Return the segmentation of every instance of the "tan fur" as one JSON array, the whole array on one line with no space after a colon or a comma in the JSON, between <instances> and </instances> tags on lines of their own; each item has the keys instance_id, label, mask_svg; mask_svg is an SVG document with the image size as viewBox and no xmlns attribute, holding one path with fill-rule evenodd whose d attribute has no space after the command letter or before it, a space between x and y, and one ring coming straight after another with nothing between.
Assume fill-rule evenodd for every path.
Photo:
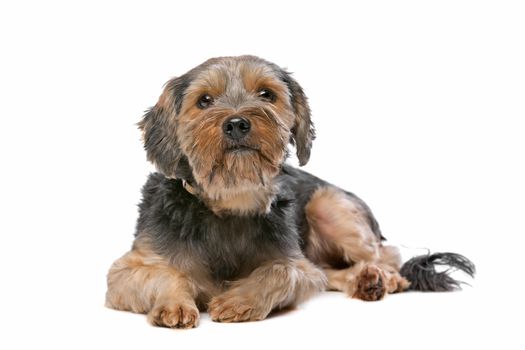
<instances>
[{"instance_id":1,"label":"tan fur","mask_svg":"<svg viewBox=\"0 0 525 350\"><path fill-rule=\"evenodd\" d=\"M150 250L146 241L137 240L133 249L115 262L108 273L108 290L106 296L106 306L116 309L148 314L148 320L154 325L175 328L191 328L197 325L199 317L198 305L202 306L211 299L208 308L213 321L232 322L264 319L273 310L297 304L325 288L326 278L323 272L309 261L303 258L290 259L279 261L273 261L256 269L247 277L234 282L226 286L212 286L205 276L193 273L190 277ZM188 270L196 271L193 267L194 262L189 262Z\"/></svg>"},{"instance_id":2,"label":"tan fur","mask_svg":"<svg viewBox=\"0 0 525 350\"><path fill-rule=\"evenodd\" d=\"M400 276L397 270L393 269L388 265L368 263L361 261L347 268L338 270L329 268L324 269L328 279L328 290L342 291L352 297L368 301L373 301L382 299L386 293L393 293L402 291L408 288L409 282L404 278Z\"/></svg>"},{"instance_id":3,"label":"tan fur","mask_svg":"<svg viewBox=\"0 0 525 350\"><path fill-rule=\"evenodd\" d=\"M356 203L350 200L347 195L337 188L328 186L320 188L315 192L307 205L305 210L310 229L307 239L305 251L307 257L316 263L324 267L328 278L328 285L329 289L344 291L350 296L366 300L380 300L386 292L391 293L403 290L409 287L409 282L398 273L402 261L396 247L383 246L368 224L365 210ZM331 266L341 264L341 262L349 267L341 269L335 269Z\"/></svg>"},{"instance_id":4,"label":"tan fur","mask_svg":"<svg viewBox=\"0 0 525 350\"><path fill-rule=\"evenodd\" d=\"M173 267L161 257L155 254L143 244L138 243L133 250L127 253L113 264L108 274L108 288L106 296L106 306L116 309L148 314L148 319L152 324L160 326L183 328L195 327L198 322L199 314L195 299L197 295L197 289L187 276Z\"/></svg>"},{"instance_id":5,"label":"tan fur","mask_svg":"<svg viewBox=\"0 0 525 350\"><path fill-rule=\"evenodd\" d=\"M322 187L315 192L305 209L309 225L311 230L306 250L307 256L315 262L322 262L327 255L342 255L346 262L355 261L374 261L378 259L380 242L370 228L364 210L351 201L342 191L334 187Z\"/></svg>"},{"instance_id":6,"label":"tan fur","mask_svg":"<svg viewBox=\"0 0 525 350\"><path fill-rule=\"evenodd\" d=\"M218 215L220 215L224 212L233 212L240 215L244 215L252 213L265 213L269 212L272 201L276 191L273 187L266 186L261 186L257 188L246 188L244 191L240 190L232 190L229 194L225 194L219 197L219 199L215 200L207 199L207 206Z\"/></svg>"},{"instance_id":7,"label":"tan fur","mask_svg":"<svg viewBox=\"0 0 525 350\"><path fill-rule=\"evenodd\" d=\"M302 258L271 262L256 269L247 277L234 282L229 290L224 293L213 298L209 305L209 313L213 321L228 322L253 321L264 319L273 310L297 304L325 288L326 278L322 272L309 261Z\"/></svg>"}]
</instances>

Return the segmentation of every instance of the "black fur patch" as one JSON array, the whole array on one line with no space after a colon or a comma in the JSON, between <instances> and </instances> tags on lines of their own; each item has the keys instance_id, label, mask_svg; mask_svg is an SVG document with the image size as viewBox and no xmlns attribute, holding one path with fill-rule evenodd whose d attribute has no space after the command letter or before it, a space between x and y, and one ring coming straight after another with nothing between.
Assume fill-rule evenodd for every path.
<instances>
[{"instance_id":1,"label":"black fur patch","mask_svg":"<svg viewBox=\"0 0 525 350\"><path fill-rule=\"evenodd\" d=\"M450 270L450 268L459 270L460 270L473 277L475 273L475 266L470 260L460 254L452 253L435 253L415 257L407 261L402 267L400 271L401 275L411 282L409 290L422 291L450 291L460 289L460 282L449 276ZM449 269L441 272L436 271L436 266L449 266Z\"/></svg>"}]
</instances>

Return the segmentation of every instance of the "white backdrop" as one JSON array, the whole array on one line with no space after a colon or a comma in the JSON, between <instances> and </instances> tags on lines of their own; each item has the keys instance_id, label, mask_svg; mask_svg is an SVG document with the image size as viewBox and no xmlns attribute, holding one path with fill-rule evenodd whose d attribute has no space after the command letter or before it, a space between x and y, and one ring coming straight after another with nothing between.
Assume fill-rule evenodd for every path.
<instances>
[{"instance_id":1,"label":"white backdrop","mask_svg":"<svg viewBox=\"0 0 525 350\"><path fill-rule=\"evenodd\" d=\"M524 141L525 93L525 13L519 1L321 1L200 1L166 2L24 1L0 2L0 147L2 166L0 173L1 229L0 348L179 348L183 347L258 348L311 345L320 347L433 349L488 346L524 348L517 321L523 311L522 251L525 189ZM147 164L136 125L144 110L155 103L165 81L216 55L256 54L290 69L310 98L318 135L307 170L360 195L375 211L387 239L406 246L410 255L421 253L420 248L461 252L472 259L478 267L477 279L462 292L443 294L406 293L390 296L378 303L366 303L328 292L290 312L262 322L235 325L212 323L205 314L198 329L186 332L149 327L143 316L104 309L105 275L110 264L131 246L141 187L152 167Z\"/></svg>"}]
</instances>

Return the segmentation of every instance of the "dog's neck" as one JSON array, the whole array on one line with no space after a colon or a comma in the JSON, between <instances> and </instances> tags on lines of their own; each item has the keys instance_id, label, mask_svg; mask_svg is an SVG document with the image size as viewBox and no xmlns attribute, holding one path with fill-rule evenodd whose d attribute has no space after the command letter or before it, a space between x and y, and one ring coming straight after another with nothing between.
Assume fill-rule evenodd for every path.
<instances>
[{"instance_id":1,"label":"dog's neck","mask_svg":"<svg viewBox=\"0 0 525 350\"><path fill-rule=\"evenodd\" d=\"M275 196L274 188L259 188L261 189L247 190L236 193L235 195L222 198L218 200L208 201L208 205L212 211L219 215L226 213L241 215L266 214L270 211L271 204Z\"/></svg>"},{"instance_id":2,"label":"dog's neck","mask_svg":"<svg viewBox=\"0 0 525 350\"><path fill-rule=\"evenodd\" d=\"M201 199L209 209L213 211L216 215L221 216L226 214L243 215L258 215L268 213L277 192L275 185L265 186L258 186L251 188L247 188L240 190L233 190L228 192L228 194L223 195L218 198L210 198L196 186L186 180L182 180L183 188L189 193Z\"/></svg>"},{"instance_id":3,"label":"dog's neck","mask_svg":"<svg viewBox=\"0 0 525 350\"><path fill-rule=\"evenodd\" d=\"M265 179L264 184L254 184L246 183L226 189L217 186L212 190L206 190L198 183L193 175L192 169L186 157L182 157L178 163L172 178L181 180L184 189L192 195L198 198L211 210L218 216L222 216L230 214L235 215L259 215L268 213L272 203L278 192L278 186L274 178L269 178Z\"/></svg>"}]
</instances>

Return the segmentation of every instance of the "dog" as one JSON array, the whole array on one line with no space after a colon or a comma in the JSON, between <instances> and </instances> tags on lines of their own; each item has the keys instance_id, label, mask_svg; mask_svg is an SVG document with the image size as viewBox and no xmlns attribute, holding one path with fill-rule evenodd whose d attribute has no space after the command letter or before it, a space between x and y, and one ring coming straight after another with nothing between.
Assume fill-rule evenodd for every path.
<instances>
[{"instance_id":1,"label":"dog","mask_svg":"<svg viewBox=\"0 0 525 350\"><path fill-rule=\"evenodd\" d=\"M207 310L213 321L230 322L262 320L274 310L291 307L326 289L341 291L352 297L367 301L381 300L386 294L408 290L443 291L457 289L460 282L435 269L436 265L447 265L474 276L475 268L471 261L459 254L441 253L416 257L403 264L397 247L385 245L380 228L369 207L355 195L284 162L289 155L288 144L294 145L300 166L308 162L315 134L306 95L291 74L275 64L254 56L212 58L184 74L167 82L157 104L147 111L139 123L148 160L154 164L158 172L151 174L143 188L134 242L131 250L113 263L107 277L106 307L145 314L153 325L175 328L192 328L198 324L199 312Z\"/></svg>"}]
</instances>

